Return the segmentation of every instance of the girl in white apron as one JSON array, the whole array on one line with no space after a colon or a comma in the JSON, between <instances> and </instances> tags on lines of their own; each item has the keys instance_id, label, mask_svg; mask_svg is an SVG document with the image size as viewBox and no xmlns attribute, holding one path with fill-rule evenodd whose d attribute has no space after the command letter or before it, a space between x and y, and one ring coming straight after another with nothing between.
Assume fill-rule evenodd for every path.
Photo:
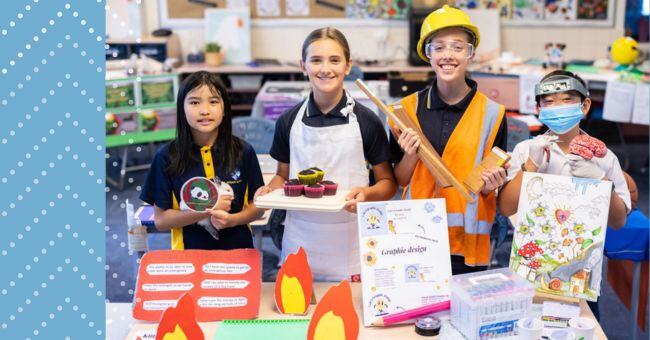
<instances>
[{"instance_id":1,"label":"girl in white apron","mask_svg":"<svg viewBox=\"0 0 650 340\"><path fill-rule=\"evenodd\" d=\"M306 38L302 50L301 69L309 79L312 92L303 102L286 112L277 122L273 146L270 153L278 162L277 174L266 187L261 187L255 195L263 195L275 189L282 188L286 180L297 177L299 171L316 166L324 171L326 179L336 182L341 190L351 190L344 210L336 213L326 213L287 211L282 246L282 260L302 246L306 251L315 281L359 280L360 267L356 206L357 202L387 200L393 196L396 189L394 177L389 162L390 153L386 133L380 120L368 109L357 103L343 88L343 81L351 68L349 47L343 34L334 28L323 28L314 31ZM369 172L366 161L371 164L376 183L369 187Z\"/></svg>"}]
</instances>

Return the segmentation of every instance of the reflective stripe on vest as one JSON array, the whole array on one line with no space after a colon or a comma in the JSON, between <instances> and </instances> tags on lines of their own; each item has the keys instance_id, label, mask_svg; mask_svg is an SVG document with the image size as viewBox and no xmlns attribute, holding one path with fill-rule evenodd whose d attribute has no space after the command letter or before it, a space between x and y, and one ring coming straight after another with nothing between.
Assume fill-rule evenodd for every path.
<instances>
[{"instance_id":1,"label":"reflective stripe on vest","mask_svg":"<svg viewBox=\"0 0 650 340\"><path fill-rule=\"evenodd\" d=\"M496 200L494 192L487 195L471 194L475 198L475 203L469 204L453 189L449 188L445 189L435 186L435 180L419 160L409 185L405 192L406 198L427 198L438 197L445 198L447 203L447 214L450 238L450 249L452 254L465 256L465 262L469 265L487 265L489 261L490 244L489 235L495 214ZM489 153L504 115L504 108L491 100L478 91L455 129L441 156L457 179L462 181L477 164ZM401 100L400 104L417 124L418 96L417 92ZM452 157L466 157L463 150L469 153L474 153L474 157L453 162Z\"/></svg>"}]
</instances>

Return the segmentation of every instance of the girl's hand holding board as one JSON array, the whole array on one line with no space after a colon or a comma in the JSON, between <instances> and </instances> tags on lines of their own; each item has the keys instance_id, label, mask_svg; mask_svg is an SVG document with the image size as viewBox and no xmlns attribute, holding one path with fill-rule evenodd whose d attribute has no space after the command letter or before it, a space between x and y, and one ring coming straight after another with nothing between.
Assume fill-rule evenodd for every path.
<instances>
[{"instance_id":1,"label":"girl's hand holding board","mask_svg":"<svg viewBox=\"0 0 650 340\"><path fill-rule=\"evenodd\" d=\"M346 197L346 202L344 208L347 211L351 213L357 213L357 203L366 201L365 188L361 187L354 187L351 191Z\"/></svg>"}]
</instances>

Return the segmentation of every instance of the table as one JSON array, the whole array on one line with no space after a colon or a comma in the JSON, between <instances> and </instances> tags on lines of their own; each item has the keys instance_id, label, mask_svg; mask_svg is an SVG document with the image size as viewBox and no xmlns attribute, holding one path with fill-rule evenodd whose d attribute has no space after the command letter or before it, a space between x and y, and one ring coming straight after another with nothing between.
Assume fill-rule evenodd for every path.
<instances>
[{"instance_id":1,"label":"table","mask_svg":"<svg viewBox=\"0 0 650 340\"><path fill-rule=\"evenodd\" d=\"M617 280L609 280L612 287L622 301L626 301L630 296L631 304L630 308L632 316L631 329L632 339L636 339L638 331L637 322L639 315L639 301L641 286L641 271L643 262L647 265L649 257L650 231L650 224L647 218L636 208L628 217L625 225L619 230L608 228L606 236L604 254L611 260L627 260L633 262L631 288L623 278L627 273L626 265L620 261L610 261L608 266L609 270L608 276L616 275ZM640 313L643 315L647 318L647 313ZM644 284L647 286L647 277ZM646 297L650 296L650 290Z\"/></svg>"},{"instance_id":2,"label":"table","mask_svg":"<svg viewBox=\"0 0 650 340\"><path fill-rule=\"evenodd\" d=\"M129 303L109 303L106 308L107 322L106 334L108 339L124 339L125 333L128 340L136 339L136 335L143 331L156 329L157 324L133 320ZM364 327L362 323L362 313L361 308L362 304L361 289L360 283L351 283L354 302L360 320L359 339L393 340L398 339L422 339L414 331L414 326L410 324L382 328ZM261 303L259 313L259 319L269 319L294 318L294 317L281 315L274 310L273 293L274 283L267 282L262 284ZM443 314L440 318L444 321L440 336L433 338L444 339L464 339L447 321L448 317ZM199 323L207 339L212 339L220 322ZM322 297L326 291L333 283L318 282L314 284L315 293L318 298ZM582 317L594 319L593 315L585 302L581 300L580 305ZM606 339L605 334L598 323L595 332L595 339ZM310 318L316 306L310 306L308 317ZM536 303L541 303L536 298Z\"/></svg>"}]
</instances>

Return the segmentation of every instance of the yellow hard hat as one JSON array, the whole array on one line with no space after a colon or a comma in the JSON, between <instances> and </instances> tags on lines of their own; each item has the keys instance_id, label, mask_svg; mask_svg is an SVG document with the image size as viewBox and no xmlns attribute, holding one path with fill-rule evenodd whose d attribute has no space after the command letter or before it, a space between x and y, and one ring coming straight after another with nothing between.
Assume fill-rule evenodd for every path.
<instances>
[{"instance_id":1,"label":"yellow hard hat","mask_svg":"<svg viewBox=\"0 0 650 340\"><path fill-rule=\"evenodd\" d=\"M638 48L638 44L633 38L629 37L621 37L614 41L611 47L611 52L612 60L618 63L623 65L627 65L631 64L635 62L639 54Z\"/></svg>"},{"instance_id":2,"label":"yellow hard hat","mask_svg":"<svg viewBox=\"0 0 650 340\"><path fill-rule=\"evenodd\" d=\"M461 10L445 5L443 7L429 14L425 19L421 27L420 38L417 45L417 52L421 59L429 63L429 59L424 52L425 43L434 33L444 28L457 27L466 29L470 33L474 35L474 39L473 43L475 48L479 45L480 37L479 31L477 27L471 23L469 16Z\"/></svg>"}]
</instances>

